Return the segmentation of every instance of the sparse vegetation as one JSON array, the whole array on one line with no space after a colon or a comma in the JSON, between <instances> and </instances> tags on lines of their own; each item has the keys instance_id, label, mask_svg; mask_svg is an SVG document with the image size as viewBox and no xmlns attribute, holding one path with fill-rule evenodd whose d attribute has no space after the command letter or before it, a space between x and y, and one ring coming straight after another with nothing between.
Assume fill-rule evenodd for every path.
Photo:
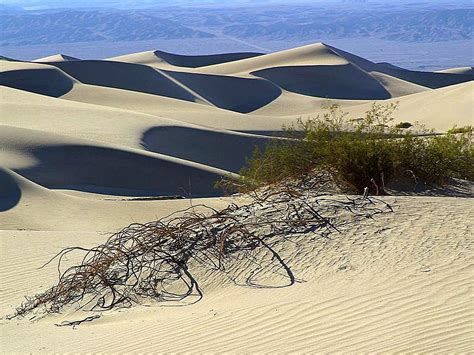
<instances>
[{"instance_id":1,"label":"sparse vegetation","mask_svg":"<svg viewBox=\"0 0 474 355\"><path fill-rule=\"evenodd\" d=\"M355 191L362 192L367 187L371 193L384 194L386 185L401 179L410 179L415 183L443 185L452 178L474 180L474 151L472 145L472 128L455 128L444 134L436 134L421 126L409 131L404 129L408 123L393 124L393 113L398 108L398 104L382 105L375 102L364 118L350 119L337 104L326 104L327 113L306 121L300 119L296 125L285 128L287 139L274 141L263 150L255 150L247 165L240 171L241 179L235 184L237 191L249 190L290 178L300 178L309 174L316 170L329 172L337 182L352 186Z\"/></svg>"}]
</instances>

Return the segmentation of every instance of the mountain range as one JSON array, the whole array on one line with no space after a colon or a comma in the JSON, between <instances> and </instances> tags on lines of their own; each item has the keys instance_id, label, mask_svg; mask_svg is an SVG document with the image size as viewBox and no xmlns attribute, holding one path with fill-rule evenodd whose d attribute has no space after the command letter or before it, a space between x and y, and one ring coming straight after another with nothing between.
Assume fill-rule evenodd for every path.
<instances>
[{"instance_id":1,"label":"mountain range","mask_svg":"<svg viewBox=\"0 0 474 355\"><path fill-rule=\"evenodd\" d=\"M474 8L470 6L433 6L422 7L410 5L370 4L316 3L296 5L242 5L238 7L209 6L193 7L173 7L123 10L103 8L65 9L22 11L5 5L0 14L0 46L17 46L60 43L138 41L161 39L210 38L226 36L242 40L263 41L308 41L321 39L366 38L419 43L460 40L469 41L473 38L474 20Z\"/></svg>"}]
</instances>

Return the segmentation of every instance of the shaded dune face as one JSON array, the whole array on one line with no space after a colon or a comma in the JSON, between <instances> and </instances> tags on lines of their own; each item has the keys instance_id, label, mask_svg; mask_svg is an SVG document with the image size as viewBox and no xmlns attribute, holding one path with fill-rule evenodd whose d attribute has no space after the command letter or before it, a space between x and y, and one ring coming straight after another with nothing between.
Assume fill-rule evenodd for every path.
<instances>
[{"instance_id":1,"label":"shaded dune face","mask_svg":"<svg viewBox=\"0 0 474 355\"><path fill-rule=\"evenodd\" d=\"M13 169L17 173L38 184L48 188L78 190L98 193L137 196L173 195L214 196L220 193L214 189L214 182L222 176L211 170L206 170L190 165L181 164L177 162L153 157L116 149L102 147L81 145L53 145L33 148L32 153L39 162L35 165L27 168Z\"/></svg>"},{"instance_id":2,"label":"shaded dune face","mask_svg":"<svg viewBox=\"0 0 474 355\"><path fill-rule=\"evenodd\" d=\"M402 70L392 68L384 67L383 70L379 70L384 73L400 79L433 89L441 88L447 86L458 84L474 80L474 75L466 74L439 73L437 72L428 72L414 71L402 69Z\"/></svg>"},{"instance_id":3,"label":"shaded dune face","mask_svg":"<svg viewBox=\"0 0 474 355\"><path fill-rule=\"evenodd\" d=\"M7 169L0 167L0 212L6 211L16 206L20 200L22 195L21 190L14 178L9 174Z\"/></svg>"},{"instance_id":4,"label":"shaded dune face","mask_svg":"<svg viewBox=\"0 0 474 355\"><path fill-rule=\"evenodd\" d=\"M258 79L233 77L227 76L168 71L156 69L148 66L119 62L104 61L78 61L74 62L61 62L51 63L81 82L87 84L129 90L193 102L200 101L205 101L217 107L243 113L251 112L271 102L281 95L281 89L264 80Z\"/></svg>"},{"instance_id":5,"label":"shaded dune face","mask_svg":"<svg viewBox=\"0 0 474 355\"><path fill-rule=\"evenodd\" d=\"M160 51L155 51L154 54L157 58L161 59L167 63L174 66L192 68L196 68L235 61L244 59L251 58L263 55L262 53L230 53L226 54L206 55L198 55L194 56L190 55L178 55Z\"/></svg>"},{"instance_id":6,"label":"shaded dune face","mask_svg":"<svg viewBox=\"0 0 474 355\"><path fill-rule=\"evenodd\" d=\"M254 135L238 134L230 132L223 132L192 128L188 127L167 126L153 128L145 132L142 139L142 143L145 149L155 152L191 161L233 172L237 172L246 164L246 158L250 156L256 147L262 148L273 138Z\"/></svg>"},{"instance_id":7,"label":"shaded dune face","mask_svg":"<svg viewBox=\"0 0 474 355\"><path fill-rule=\"evenodd\" d=\"M52 68L48 68L44 69L25 69L6 71L0 73L0 84L8 87L44 95L54 97L59 97L69 92L73 87L73 81L59 70Z\"/></svg>"},{"instance_id":8,"label":"shaded dune face","mask_svg":"<svg viewBox=\"0 0 474 355\"><path fill-rule=\"evenodd\" d=\"M169 97L192 102L196 101L196 97L177 84L171 81L165 76L154 69L147 66L126 63L94 60L88 60L84 61L57 62L49 64L54 65L81 82L87 84L128 90Z\"/></svg>"},{"instance_id":9,"label":"shaded dune face","mask_svg":"<svg viewBox=\"0 0 474 355\"><path fill-rule=\"evenodd\" d=\"M215 106L225 109L241 113L248 113L256 110L268 104L278 98L282 92L279 87L265 80L259 79L234 77L228 76L169 71L162 71L186 87L197 93L203 98Z\"/></svg>"},{"instance_id":10,"label":"shaded dune face","mask_svg":"<svg viewBox=\"0 0 474 355\"><path fill-rule=\"evenodd\" d=\"M389 63L380 63L376 64L365 59L337 48L330 46L326 46L336 53L342 56L358 67L365 71L370 72L374 71L390 75L399 79L400 79L433 89L462 83L474 80L474 76L468 73L455 75L451 73L431 72L415 71L401 68Z\"/></svg>"},{"instance_id":11,"label":"shaded dune face","mask_svg":"<svg viewBox=\"0 0 474 355\"><path fill-rule=\"evenodd\" d=\"M337 99L359 99L363 100L380 99L386 99L391 98L390 93L375 79L350 63L345 65L291 66L270 68L257 71L250 73L256 76L264 78L274 83L285 90L309 96Z\"/></svg>"}]
</instances>

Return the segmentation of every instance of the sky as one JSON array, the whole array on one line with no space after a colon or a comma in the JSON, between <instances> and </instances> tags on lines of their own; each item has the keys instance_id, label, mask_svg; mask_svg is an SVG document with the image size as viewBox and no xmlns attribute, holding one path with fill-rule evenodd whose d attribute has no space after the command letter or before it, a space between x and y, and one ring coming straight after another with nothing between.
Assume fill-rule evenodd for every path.
<instances>
[{"instance_id":1,"label":"sky","mask_svg":"<svg viewBox=\"0 0 474 355\"><path fill-rule=\"evenodd\" d=\"M46 8L67 7L84 7L95 6L106 7L110 6L115 7L141 7L163 5L188 5L192 4L197 5L207 4L222 5L254 4L273 3L284 3L288 4L288 0L198 0L84 0L80 1L74 0L0 0L0 4L14 5L24 7L42 7ZM453 0L292 0L291 4L298 3L313 3L317 2L332 3L362 2L371 3L423 3L432 4L454 2ZM457 0L456 3L472 3L472 0Z\"/></svg>"}]
</instances>

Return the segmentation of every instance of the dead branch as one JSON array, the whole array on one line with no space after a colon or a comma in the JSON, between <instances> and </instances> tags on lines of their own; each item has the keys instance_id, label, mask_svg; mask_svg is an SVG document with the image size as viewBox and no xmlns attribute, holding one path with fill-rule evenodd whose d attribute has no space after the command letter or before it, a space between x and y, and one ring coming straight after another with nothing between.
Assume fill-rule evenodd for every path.
<instances>
[{"instance_id":1,"label":"dead branch","mask_svg":"<svg viewBox=\"0 0 474 355\"><path fill-rule=\"evenodd\" d=\"M43 292L27 298L10 318L23 316L32 312L42 314L57 313L69 306L89 311L98 312L150 302L177 302L187 299L197 303L203 296L193 270L196 266L225 273L235 283L253 287L284 287L293 285L297 280L290 267L279 254L276 247L298 236L313 239L318 236L327 238L331 233L338 233L347 221L337 219L338 213L351 212L355 219L370 218L377 214L389 211L390 207L380 200L372 199L365 194L361 197L335 198L321 192L316 181L305 180L277 185L254 192L250 203L240 206L233 204L222 210L217 210L204 205L194 206L147 224L132 224L111 236L106 242L93 248L69 247L58 253L50 262L57 259L59 279L55 285ZM287 281L278 285L261 285L256 277L268 268L283 276ZM242 271L232 276L232 270L244 260L249 266L244 284L237 281ZM64 259L72 253L82 253L81 263L64 268ZM74 326L99 317L95 316L78 321L61 324Z\"/></svg>"}]
</instances>

